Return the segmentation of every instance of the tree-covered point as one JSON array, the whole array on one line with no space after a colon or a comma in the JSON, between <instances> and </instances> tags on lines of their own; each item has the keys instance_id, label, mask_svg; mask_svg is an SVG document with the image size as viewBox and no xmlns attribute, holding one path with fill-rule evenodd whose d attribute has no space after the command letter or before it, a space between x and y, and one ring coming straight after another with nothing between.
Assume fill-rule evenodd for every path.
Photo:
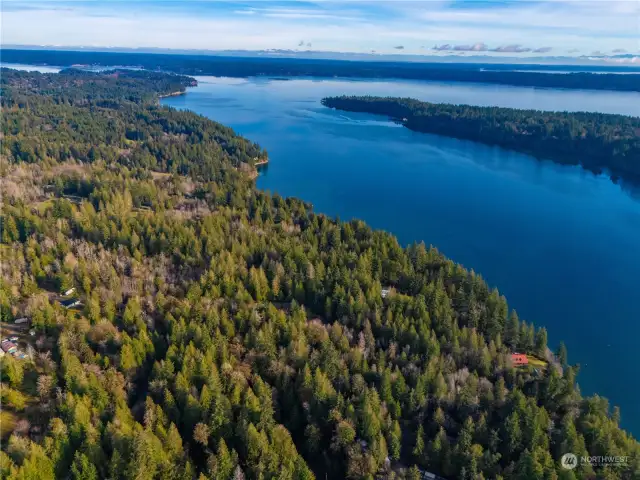
<instances>
[{"instance_id":1,"label":"tree-covered point","mask_svg":"<svg viewBox=\"0 0 640 480\"><path fill-rule=\"evenodd\" d=\"M640 182L640 117L584 112L554 112L493 107L429 103L409 98L362 96L340 96L323 98L323 105L345 111L362 112L385 115L399 121L412 130L469 140L502 147L559 163L579 165L596 173L607 171L613 176L636 183Z\"/></svg>"},{"instance_id":2,"label":"tree-covered point","mask_svg":"<svg viewBox=\"0 0 640 480\"><path fill-rule=\"evenodd\" d=\"M0 221L0 311L3 322L27 315L35 335L20 338L33 349L32 359L1 358L2 410L0 476L13 479L216 480L267 479L419 479L421 469L459 480L503 479L540 480L589 478L626 479L640 476L640 444L619 427L620 412L600 397L582 397L576 382L577 367L568 365L563 346L555 356L547 348L547 331L520 320L497 290L489 288L482 278L421 243L402 248L395 237L358 221L344 222L314 213L304 202L261 192L235 165L227 144L248 142L229 134L216 140L220 126L204 118L147 104L122 103L97 108L90 103L58 104L51 97L28 90L26 104L3 104L4 127L0 165L3 199ZM621 466L562 468L559 459L564 453L628 456L628 462ZM510 354L518 350L538 359L535 367L513 367ZM80 305L65 309L62 293L72 288ZM144 127L145 139L127 139L127 126ZM183 158L184 176L174 169L175 158ZM208 148L201 150L189 135L200 136ZM23 157L22 142L35 148L31 156Z\"/></svg>"},{"instance_id":3,"label":"tree-covered point","mask_svg":"<svg viewBox=\"0 0 640 480\"><path fill-rule=\"evenodd\" d=\"M184 90L195 79L169 74L134 71L114 71L100 74L75 70L66 70L59 74L30 73L6 69L2 73L3 141L2 152L25 162L41 162L75 160L91 162L100 159L146 169L184 174L194 171L208 175L226 175L225 165L241 168L267 158L267 153L256 144L236 135L232 129L194 114L158 106L158 96ZM147 108L141 109L143 103Z\"/></svg>"},{"instance_id":4,"label":"tree-covered point","mask_svg":"<svg viewBox=\"0 0 640 480\"><path fill-rule=\"evenodd\" d=\"M189 75L208 75L232 77L267 76L301 76L363 78L380 78L464 82L549 88L631 91L640 91L640 83L635 75L615 74L606 72L598 73L576 72L561 74L519 70L528 67L538 70L545 70L545 65L516 65L504 66L493 64L440 63L384 61L355 61L320 59L282 58L180 54L109 52L3 49L3 62L65 66L76 65L92 65L109 66L120 65L140 67L150 70L160 70ZM571 71L575 66L562 66Z\"/></svg>"},{"instance_id":5,"label":"tree-covered point","mask_svg":"<svg viewBox=\"0 0 640 480\"><path fill-rule=\"evenodd\" d=\"M24 96L33 93L50 96L57 102L69 103L86 102L98 105L113 102L129 101L137 103L157 100L158 96L168 95L185 92L187 86L197 86L197 80L187 76L137 70L119 69L102 72L90 72L71 68L63 70L58 74L50 73L28 72L5 68L1 68L0 85L3 89L3 101L9 105L24 101ZM9 90L4 87L14 87Z\"/></svg>"}]
</instances>

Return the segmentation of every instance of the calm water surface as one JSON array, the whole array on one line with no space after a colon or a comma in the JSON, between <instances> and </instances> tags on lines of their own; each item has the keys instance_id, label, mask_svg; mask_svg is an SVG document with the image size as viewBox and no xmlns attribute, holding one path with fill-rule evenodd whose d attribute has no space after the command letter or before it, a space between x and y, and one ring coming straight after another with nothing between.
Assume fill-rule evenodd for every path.
<instances>
[{"instance_id":1,"label":"calm water surface","mask_svg":"<svg viewBox=\"0 0 640 480\"><path fill-rule=\"evenodd\" d=\"M583 110L640 115L640 96L634 93L590 92L393 81L227 79L201 77L199 87L190 89L187 95L165 99L164 104L194 111L230 126L267 149L272 162L258 180L258 187L288 196L297 196L313 203L316 211L347 218L362 218L374 227L394 232L403 244L422 240L437 247L449 257L481 273L491 285L498 287L522 318L548 328L551 344L565 340L571 361L582 364L580 383L584 393L600 392L622 408L622 425L640 435L640 388L636 366L631 360L640 346L640 304L637 300L640 268L640 193L574 167L561 166L480 144L413 132L375 116L332 111L319 105L322 96L344 94L401 95L432 101L554 110Z\"/></svg>"},{"instance_id":2,"label":"calm water surface","mask_svg":"<svg viewBox=\"0 0 640 480\"><path fill-rule=\"evenodd\" d=\"M62 69L56 66L38 65L21 64L7 63L0 63L0 67L4 67L9 68L16 70L29 71L36 71L42 73L57 73Z\"/></svg>"}]
</instances>

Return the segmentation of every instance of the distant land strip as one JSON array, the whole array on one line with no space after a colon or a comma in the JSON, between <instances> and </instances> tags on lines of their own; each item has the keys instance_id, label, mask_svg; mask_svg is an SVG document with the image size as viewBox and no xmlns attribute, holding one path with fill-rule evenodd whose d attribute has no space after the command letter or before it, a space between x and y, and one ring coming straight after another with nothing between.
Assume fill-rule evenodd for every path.
<instances>
[{"instance_id":1,"label":"distant land strip","mask_svg":"<svg viewBox=\"0 0 640 480\"><path fill-rule=\"evenodd\" d=\"M126 66L177 73L185 75L204 75L234 77L269 76L284 77L319 77L376 78L484 83L528 87L624 91L640 92L640 76L620 74L575 72L566 74L500 70L484 70L491 65L372 61L356 61L290 58L255 58L234 56L107 52L2 49L2 61L6 63L18 63L67 67L74 65L97 66Z\"/></svg>"},{"instance_id":2,"label":"distant land strip","mask_svg":"<svg viewBox=\"0 0 640 480\"><path fill-rule=\"evenodd\" d=\"M408 98L364 96L341 96L322 98L322 105L340 110L385 115L401 123L410 130L469 140L505 148L562 164L579 165L595 173L608 172L613 180L621 179L636 184L640 184L640 118L622 115L582 112L553 112L492 107L430 103Z\"/></svg>"}]
</instances>

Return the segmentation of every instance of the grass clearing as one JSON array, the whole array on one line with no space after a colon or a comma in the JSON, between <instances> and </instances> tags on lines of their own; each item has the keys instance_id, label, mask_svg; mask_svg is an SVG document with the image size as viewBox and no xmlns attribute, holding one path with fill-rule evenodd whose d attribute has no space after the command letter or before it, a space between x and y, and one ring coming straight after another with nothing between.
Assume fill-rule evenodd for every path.
<instances>
[{"instance_id":1,"label":"grass clearing","mask_svg":"<svg viewBox=\"0 0 640 480\"><path fill-rule=\"evenodd\" d=\"M548 364L548 362L531 355L529 355L528 358L528 364L533 367L536 368L546 368Z\"/></svg>"}]
</instances>

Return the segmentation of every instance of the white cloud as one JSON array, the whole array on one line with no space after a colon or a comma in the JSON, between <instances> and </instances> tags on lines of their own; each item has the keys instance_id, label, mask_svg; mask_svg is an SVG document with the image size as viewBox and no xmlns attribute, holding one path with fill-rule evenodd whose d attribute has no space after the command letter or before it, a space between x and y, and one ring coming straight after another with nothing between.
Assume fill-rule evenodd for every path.
<instances>
[{"instance_id":1,"label":"white cloud","mask_svg":"<svg viewBox=\"0 0 640 480\"><path fill-rule=\"evenodd\" d=\"M466 51L483 52L488 50L488 46L486 44L482 43L476 43L472 45L457 45L453 47L453 50L458 51Z\"/></svg>"},{"instance_id":2,"label":"white cloud","mask_svg":"<svg viewBox=\"0 0 640 480\"><path fill-rule=\"evenodd\" d=\"M604 61L608 63L625 64L629 64L633 65L640 64L640 57L637 56L625 58L621 58L601 57L590 57L587 59L591 60Z\"/></svg>"},{"instance_id":3,"label":"white cloud","mask_svg":"<svg viewBox=\"0 0 640 480\"><path fill-rule=\"evenodd\" d=\"M521 53L530 52L532 49L528 47L525 47L519 44L512 44L510 45L504 45L491 49L491 51L501 53Z\"/></svg>"},{"instance_id":4,"label":"white cloud","mask_svg":"<svg viewBox=\"0 0 640 480\"><path fill-rule=\"evenodd\" d=\"M492 8L468 6L462 9L453 7L448 1L382 2L353 1L305 3L287 2L286 6L257 2L223 8L202 8L216 3L184 1L177 6L157 8L149 3L129 2L63 4L61 8L54 2L31 3L3 0L2 25L2 43L7 44L41 44L199 49L286 49L299 44L301 38L318 50L391 53L399 51L393 47L403 45L402 53L423 53L422 45L441 45L435 51L466 51L493 54L509 53L523 55L546 52L550 50L590 52L598 50L611 52L615 49L637 51L639 3L628 1L609 2L550 0L544 3L521 2Z\"/></svg>"},{"instance_id":5,"label":"white cloud","mask_svg":"<svg viewBox=\"0 0 640 480\"><path fill-rule=\"evenodd\" d=\"M74 46L80 45L97 46L150 46L164 48L246 49L289 48L304 38L307 42L320 43L337 50L341 44L347 45L354 40L349 26L329 26L301 24L296 22L283 24L281 19L255 19L251 16L240 18L198 18L187 16L160 16L152 14L145 16L94 17L75 11L58 16L51 10L8 12L3 15L3 43L44 45L51 44ZM365 27L368 35L373 35L372 31ZM33 25L28 29L22 28L23 25Z\"/></svg>"},{"instance_id":6,"label":"white cloud","mask_svg":"<svg viewBox=\"0 0 640 480\"><path fill-rule=\"evenodd\" d=\"M425 8L419 15L424 21L462 25L481 25L498 29L503 28L514 29L523 28L528 30L545 29L589 31L593 35L597 34L618 35L622 33L626 35L638 35L638 17L640 10L638 2L625 0L621 1L585 1L573 1L521 2L507 6L490 9L486 8L452 9L430 8L429 2L425 2ZM615 20L609 24L608 20Z\"/></svg>"},{"instance_id":7,"label":"white cloud","mask_svg":"<svg viewBox=\"0 0 640 480\"><path fill-rule=\"evenodd\" d=\"M354 11L343 13L333 12L330 10L299 8L267 7L261 8L252 7L242 10L236 10L237 13L242 14L260 15L264 17L290 19L307 19L330 20L355 22L361 19L358 15L359 12Z\"/></svg>"}]
</instances>

